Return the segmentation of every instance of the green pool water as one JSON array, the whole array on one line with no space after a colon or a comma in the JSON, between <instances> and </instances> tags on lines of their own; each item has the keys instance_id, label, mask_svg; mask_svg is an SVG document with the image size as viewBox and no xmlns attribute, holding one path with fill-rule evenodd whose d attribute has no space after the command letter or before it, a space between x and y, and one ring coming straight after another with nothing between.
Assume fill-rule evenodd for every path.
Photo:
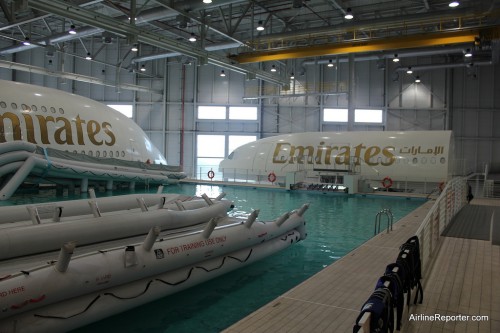
<instances>
[{"instance_id":1,"label":"green pool water","mask_svg":"<svg viewBox=\"0 0 500 333\"><path fill-rule=\"evenodd\" d=\"M230 216L245 217L255 209L260 209L259 220L272 220L285 212L298 208L305 203L311 203L306 215L308 238L279 253L258 262L192 288L73 331L73 333L96 332L146 332L150 333L163 332L219 332L246 316L334 262L373 236L375 215L382 209L391 208L396 222L422 204L424 200L376 196L349 196L341 194L301 191L291 192L280 190L259 189L248 187L192 185L184 184L165 187L164 192L197 195L205 193L212 198L225 191L227 199L234 201L235 207ZM32 194L12 197L10 204L68 199L73 198ZM98 196L105 195L97 192Z\"/></svg>"}]
</instances>

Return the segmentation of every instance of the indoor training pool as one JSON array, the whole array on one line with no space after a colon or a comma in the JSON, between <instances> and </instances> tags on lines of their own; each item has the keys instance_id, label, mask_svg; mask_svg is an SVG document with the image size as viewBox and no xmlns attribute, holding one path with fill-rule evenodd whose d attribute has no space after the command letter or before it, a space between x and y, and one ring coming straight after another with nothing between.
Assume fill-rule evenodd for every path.
<instances>
[{"instance_id":1,"label":"indoor training pool","mask_svg":"<svg viewBox=\"0 0 500 333\"><path fill-rule=\"evenodd\" d=\"M423 199L376 196L349 196L341 194L301 191L289 192L281 190L264 189L248 187L217 186L182 184L165 187L164 192L197 195L205 193L210 197L214 197L225 191L227 199L234 201L235 207L230 216L245 217L254 209L260 209L259 220L271 220L288 211L298 208L304 203L311 203L306 215L308 238L284 251L253 264L192 288L73 331L74 333L93 332L146 332L150 333L165 332L219 332L236 322L332 263L373 236L375 216L382 209L391 208L395 223L423 203ZM54 197L55 190L36 193L28 193L14 196L7 204L17 204L69 199L74 199L78 197ZM102 192L97 192L97 197L107 195ZM128 190L119 194L128 194Z\"/></svg>"}]
</instances>

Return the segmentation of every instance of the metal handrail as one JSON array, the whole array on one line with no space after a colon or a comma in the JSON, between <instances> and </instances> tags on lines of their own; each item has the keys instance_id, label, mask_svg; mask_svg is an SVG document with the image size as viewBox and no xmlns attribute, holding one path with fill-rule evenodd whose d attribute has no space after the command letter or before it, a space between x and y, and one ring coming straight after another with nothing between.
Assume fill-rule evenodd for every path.
<instances>
[{"instance_id":1,"label":"metal handrail","mask_svg":"<svg viewBox=\"0 0 500 333\"><path fill-rule=\"evenodd\" d=\"M467 181L465 177L457 177L448 182L432 207L428 212L415 234L418 238L420 243L420 254L423 279L429 276L432 267L439 251L444 236L441 236L442 232L448 225L456 214L466 205ZM370 332L370 313L365 313L356 324L362 327L358 332Z\"/></svg>"},{"instance_id":2,"label":"metal handrail","mask_svg":"<svg viewBox=\"0 0 500 333\"><path fill-rule=\"evenodd\" d=\"M377 235L380 231L380 227L382 214L387 216L387 233L389 233L389 229L391 232L393 229L393 222L394 218L392 212L389 208L387 208L380 211L376 214L375 220L375 224L374 235Z\"/></svg>"}]
</instances>

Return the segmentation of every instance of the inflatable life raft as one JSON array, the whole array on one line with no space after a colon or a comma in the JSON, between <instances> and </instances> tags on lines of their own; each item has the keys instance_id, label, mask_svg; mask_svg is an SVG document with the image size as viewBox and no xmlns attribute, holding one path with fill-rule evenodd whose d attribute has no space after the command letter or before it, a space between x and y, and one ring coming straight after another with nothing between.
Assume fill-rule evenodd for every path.
<instances>
[{"instance_id":1,"label":"inflatable life raft","mask_svg":"<svg viewBox=\"0 0 500 333\"><path fill-rule=\"evenodd\" d=\"M304 214L309 205L305 204L299 209L286 213L274 220L266 222L256 221L258 211L254 211L246 220L226 217L215 217L197 230L162 235L159 227L152 227L142 243L128 244L109 249L102 249L73 257L75 242L69 242L63 245L56 260L0 276L0 332L28 332L32 330L58 332L66 331L168 295L270 255L306 237Z\"/></svg>"},{"instance_id":2,"label":"inflatable life raft","mask_svg":"<svg viewBox=\"0 0 500 333\"><path fill-rule=\"evenodd\" d=\"M20 224L23 222L18 222L6 225L1 225L0 232L0 260L13 258L56 250L66 241L74 241L79 245L93 244L115 239L120 239L134 236L147 234L150 229L155 226L162 230L167 230L194 225L206 222L215 217L225 217L233 203L227 200L212 200L205 196L205 200L194 200L181 203L177 202L169 208L162 207L152 210L116 211L107 215L101 214L95 202L90 201L94 214L70 218L62 222Z\"/></svg>"}]
</instances>

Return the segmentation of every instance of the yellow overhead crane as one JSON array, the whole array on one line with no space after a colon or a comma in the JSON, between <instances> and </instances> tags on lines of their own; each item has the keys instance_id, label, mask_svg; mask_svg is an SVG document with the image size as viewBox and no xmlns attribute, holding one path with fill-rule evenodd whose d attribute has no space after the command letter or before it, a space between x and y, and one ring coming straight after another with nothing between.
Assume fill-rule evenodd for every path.
<instances>
[{"instance_id":1,"label":"yellow overhead crane","mask_svg":"<svg viewBox=\"0 0 500 333\"><path fill-rule=\"evenodd\" d=\"M453 44L474 43L480 34L479 30L470 30L468 31L446 32L412 35L393 38L387 38L376 40L353 40L348 42L313 46L291 48L279 50L244 53L235 56L232 58L240 63L248 63L312 57L320 56L381 51L385 51L395 49L418 48Z\"/></svg>"}]
</instances>

